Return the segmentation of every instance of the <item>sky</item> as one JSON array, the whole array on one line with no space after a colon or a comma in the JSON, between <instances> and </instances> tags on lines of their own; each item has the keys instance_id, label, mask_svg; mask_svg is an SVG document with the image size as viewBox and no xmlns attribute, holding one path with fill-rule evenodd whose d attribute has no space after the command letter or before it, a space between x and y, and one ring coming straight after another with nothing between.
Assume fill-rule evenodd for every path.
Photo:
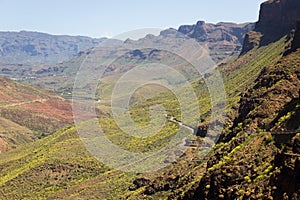
<instances>
[{"instance_id":1,"label":"sky","mask_svg":"<svg viewBox=\"0 0 300 200\"><path fill-rule=\"evenodd\" d=\"M239 23L250 22L254 22L258 20L259 9L260 5L265 0L252 0L248 1L236 0L153 0L149 1L143 0L48 0L0 0L0 31L21 31L21 30L42 32L59 35L80 35L94 37L98 38L103 36L110 37L129 31L145 28L177 28L181 25L186 24L195 24L198 20L202 20L208 23L227 22L234 22Z\"/></svg>"}]
</instances>

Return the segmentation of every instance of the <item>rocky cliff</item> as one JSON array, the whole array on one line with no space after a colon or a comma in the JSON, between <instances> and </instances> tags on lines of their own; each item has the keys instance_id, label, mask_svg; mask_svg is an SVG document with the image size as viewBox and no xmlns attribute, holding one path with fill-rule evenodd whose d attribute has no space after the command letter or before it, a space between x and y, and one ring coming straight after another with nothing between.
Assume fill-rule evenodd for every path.
<instances>
[{"instance_id":1,"label":"rocky cliff","mask_svg":"<svg viewBox=\"0 0 300 200\"><path fill-rule=\"evenodd\" d=\"M255 46L259 45L260 46L266 45L279 39L285 35L289 34L291 30L296 27L296 22L300 17L300 0L270 0L261 4L259 18L258 22L255 25L255 30L256 34L250 33L246 35L241 55L251 50ZM256 42L253 46L253 41L254 39ZM252 36L255 35L255 38Z\"/></svg>"}]
</instances>

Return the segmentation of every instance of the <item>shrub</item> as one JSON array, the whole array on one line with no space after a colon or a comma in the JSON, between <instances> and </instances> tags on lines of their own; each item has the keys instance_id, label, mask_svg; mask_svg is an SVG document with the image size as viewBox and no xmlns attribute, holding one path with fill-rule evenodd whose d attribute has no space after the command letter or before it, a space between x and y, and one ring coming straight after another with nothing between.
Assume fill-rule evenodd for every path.
<instances>
[{"instance_id":1,"label":"shrub","mask_svg":"<svg viewBox=\"0 0 300 200\"><path fill-rule=\"evenodd\" d=\"M250 177L249 176L245 176L244 179L246 182L251 183L252 182Z\"/></svg>"},{"instance_id":2,"label":"shrub","mask_svg":"<svg viewBox=\"0 0 300 200\"><path fill-rule=\"evenodd\" d=\"M271 136L266 137L264 138L264 142L267 144L271 143L273 141L273 137Z\"/></svg>"}]
</instances>

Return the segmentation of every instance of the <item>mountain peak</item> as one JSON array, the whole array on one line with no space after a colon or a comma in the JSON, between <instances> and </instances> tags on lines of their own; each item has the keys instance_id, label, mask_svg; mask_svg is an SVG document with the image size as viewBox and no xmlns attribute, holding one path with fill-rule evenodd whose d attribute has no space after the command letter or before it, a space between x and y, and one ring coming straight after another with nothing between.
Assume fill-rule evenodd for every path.
<instances>
[{"instance_id":1,"label":"mountain peak","mask_svg":"<svg viewBox=\"0 0 300 200\"><path fill-rule=\"evenodd\" d=\"M199 21L196 23L196 27L200 27L206 24L205 21Z\"/></svg>"}]
</instances>

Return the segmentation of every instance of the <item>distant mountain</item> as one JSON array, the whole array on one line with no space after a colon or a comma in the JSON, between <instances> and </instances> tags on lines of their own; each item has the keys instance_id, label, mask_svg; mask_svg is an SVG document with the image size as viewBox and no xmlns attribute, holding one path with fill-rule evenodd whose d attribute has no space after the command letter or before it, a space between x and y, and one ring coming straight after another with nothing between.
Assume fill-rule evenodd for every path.
<instances>
[{"instance_id":1,"label":"distant mountain","mask_svg":"<svg viewBox=\"0 0 300 200\"><path fill-rule=\"evenodd\" d=\"M175 38L182 34L186 35L197 40L201 46L208 48L211 58L217 63L225 62L233 57L237 56L241 53L243 39L246 33L254 28L254 23L237 24L220 22L222 23L214 24L206 23L202 21L198 21L195 25L183 25L178 28L178 30L172 28L161 31L160 35L156 36L152 35L147 35L146 37L136 40L127 39L123 44L122 48L126 48L132 46L138 47L149 46L160 44L165 44L169 46L176 45L177 40ZM99 42L99 46L91 49L83 50L74 57L75 52L67 54L71 57L74 56L73 59L58 64L46 65L42 64L33 66L25 63L20 64L0 64L0 71L0 75L18 80L23 81L53 90L59 93L70 94L73 86L73 82L77 72L82 62L86 56L92 53L104 58L107 57L107 52L115 53L109 49L105 49ZM37 55L35 56L28 56L28 58L34 58L38 60L41 56ZM95 66L91 66L90 73L94 73L95 68ZM104 40L102 44L112 41L116 43L114 40ZM121 66L117 66L118 70L123 70ZM21 59L16 56L10 55L16 59ZM52 59L59 55L53 54ZM64 39L58 36L60 41ZM64 36L67 42L68 36ZM151 60L156 59L156 57L151 58ZM47 36L51 38L55 36ZM67 49L63 52L67 53ZM97 45L97 42L92 43ZM121 55L121 48L119 54ZM1 63L1 55L0 57L0 63ZM118 49L117 46L114 50ZM40 62L44 62L42 59Z\"/></svg>"},{"instance_id":2,"label":"distant mountain","mask_svg":"<svg viewBox=\"0 0 300 200\"><path fill-rule=\"evenodd\" d=\"M0 32L0 63L13 64L25 64L29 65L36 64L57 64L69 60L75 56L80 52L98 46L108 39L104 38L97 39L81 36L53 35L37 32L32 32L22 31L20 32ZM242 48L242 44L245 34L254 28L254 24L250 23L240 24L228 23L208 24L202 21L200 21L193 25L183 25L179 27L178 32L194 38L201 43L207 43L212 55L213 59L217 62L224 60L229 56L238 55ZM170 32L170 30L166 30L161 33L165 34Z\"/></svg>"},{"instance_id":3,"label":"distant mountain","mask_svg":"<svg viewBox=\"0 0 300 200\"><path fill-rule=\"evenodd\" d=\"M231 56L238 55L242 49L243 41L246 33L254 29L254 23L246 23L242 24L228 23L221 22L216 24L206 23L203 21L199 21L194 25L184 25L179 27L178 31L183 34L190 36L191 38L195 38L198 42L203 43L207 43L212 57L216 62L221 61Z\"/></svg>"},{"instance_id":4,"label":"distant mountain","mask_svg":"<svg viewBox=\"0 0 300 200\"><path fill-rule=\"evenodd\" d=\"M42 63L47 64L56 64L65 61L69 60L75 56L81 51L100 45L104 41L108 39L104 38L96 39L93 38L80 36L52 35L44 33L34 32L20 31L22 32L0 32L0 63L21 64L38 64Z\"/></svg>"},{"instance_id":5,"label":"distant mountain","mask_svg":"<svg viewBox=\"0 0 300 200\"><path fill-rule=\"evenodd\" d=\"M245 35L250 31L254 29L254 23L246 23L242 24L228 23L221 22L216 24L206 23L203 21L199 21L193 25L183 25L178 28L178 30L172 28L168 29L162 31L159 36L150 36L140 39L136 41L131 40L127 40L126 43L139 44L147 44L151 43L155 41L157 43L167 37L171 37L179 33L189 36L189 37L197 40L203 47L208 47L210 55L216 63L224 62L229 59L240 54L242 47Z\"/></svg>"}]
</instances>

